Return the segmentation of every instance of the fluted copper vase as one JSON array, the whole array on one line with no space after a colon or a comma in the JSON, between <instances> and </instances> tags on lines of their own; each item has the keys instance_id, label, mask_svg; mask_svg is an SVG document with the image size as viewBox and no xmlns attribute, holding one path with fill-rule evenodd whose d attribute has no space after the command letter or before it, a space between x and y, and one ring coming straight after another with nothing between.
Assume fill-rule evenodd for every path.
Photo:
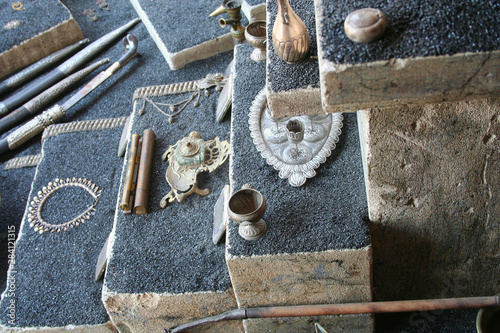
<instances>
[{"instance_id":1,"label":"fluted copper vase","mask_svg":"<svg viewBox=\"0 0 500 333\"><path fill-rule=\"evenodd\" d=\"M273 28L273 44L276 54L282 59L288 63L296 63L302 61L308 54L310 45L309 36L306 26L297 14L293 10L290 5L288 0L277 0L278 6L278 11Z\"/></svg>"}]
</instances>

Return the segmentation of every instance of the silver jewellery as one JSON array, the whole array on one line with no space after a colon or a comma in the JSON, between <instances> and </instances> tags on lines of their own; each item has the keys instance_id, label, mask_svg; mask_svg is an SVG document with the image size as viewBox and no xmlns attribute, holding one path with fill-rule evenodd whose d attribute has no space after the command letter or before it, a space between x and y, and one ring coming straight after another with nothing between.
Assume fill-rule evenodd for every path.
<instances>
[{"instance_id":1,"label":"silver jewellery","mask_svg":"<svg viewBox=\"0 0 500 333\"><path fill-rule=\"evenodd\" d=\"M68 178L65 180L55 178L54 182L50 182L37 193L30 205L28 216L28 221L35 232L39 232L41 234L45 232L55 232L65 231L79 225L89 219L94 212L98 199L102 192L95 184L85 178ZM47 199L56 191L69 186L80 187L89 193L94 199L93 203L83 212L71 220L60 224L53 224L49 223L43 219L42 214L43 207Z\"/></svg>"},{"instance_id":2,"label":"silver jewellery","mask_svg":"<svg viewBox=\"0 0 500 333\"><path fill-rule=\"evenodd\" d=\"M211 92L207 89L214 87L217 92L221 92L228 78L220 73L213 74L209 74L203 79L196 81L187 82L184 84L177 84L164 86L148 87L143 90L139 90L134 93L134 100L140 98L143 100L139 110L140 115L144 114L146 102L150 103L158 111L167 116L170 123L173 123L174 117L178 115L194 100L193 105L196 107L200 106L200 102L201 90L203 90L205 97L209 97ZM153 101L150 97L167 95L177 93L183 93L186 92L194 92L186 98L175 103L162 103ZM170 112L163 110L160 106L168 107Z\"/></svg>"},{"instance_id":3,"label":"silver jewellery","mask_svg":"<svg viewBox=\"0 0 500 333\"><path fill-rule=\"evenodd\" d=\"M280 118L273 118L268 109L266 91L264 88L256 97L250 109L249 118L250 134L257 149L270 165L279 171L279 178L288 179L291 186L298 187L303 185L307 179L315 176L317 167L324 163L333 150L341 132L343 118L341 114L320 114L316 115Z\"/></svg>"}]
</instances>

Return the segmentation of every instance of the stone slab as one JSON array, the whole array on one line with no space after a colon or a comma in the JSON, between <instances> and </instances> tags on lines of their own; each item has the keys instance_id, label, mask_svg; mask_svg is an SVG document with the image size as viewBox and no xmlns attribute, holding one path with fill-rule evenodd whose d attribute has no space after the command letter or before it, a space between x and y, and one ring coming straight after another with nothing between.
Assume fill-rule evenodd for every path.
<instances>
[{"instance_id":1,"label":"stone slab","mask_svg":"<svg viewBox=\"0 0 500 333\"><path fill-rule=\"evenodd\" d=\"M240 307L249 307L318 304L363 302L371 300L371 275L370 246L356 250L333 250L318 252L313 252L240 257L231 256L228 250L227 260L231 275L234 290ZM229 239L239 237L232 232L229 235Z\"/></svg>"},{"instance_id":2,"label":"stone slab","mask_svg":"<svg viewBox=\"0 0 500 333\"><path fill-rule=\"evenodd\" d=\"M94 281L95 264L101 247L112 227L109 222L113 215L109 207L114 204L119 183L119 177L114 171L114 165L120 162L116 155L113 142L118 139L121 132L120 125L111 128L82 131L84 127L79 127L78 131L70 133L62 133L47 138L44 142L42 149L44 157L37 167L14 251L11 255L6 287L0 303L1 311L0 321L3 329L10 331L27 331L36 330L52 332L65 331L73 326L79 331L113 332L113 326L101 301L101 292L102 284ZM30 227L28 206L41 190L56 178L63 179L74 177L88 179L102 190L95 205L95 211L86 222L65 231L53 233L48 232L41 234ZM47 223L58 224L69 221L87 209L94 200L87 192L76 187L67 187L58 190L48 197L42 208L42 216Z\"/></svg>"},{"instance_id":3,"label":"stone slab","mask_svg":"<svg viewBox=\"0 0 500 333\"><path fill-rule=\"evenodd\" d=\"M221 5L221 1L217 0L174 1L168 0L130 0L136 11L171 69L176 70L191 62L212 57L217 54L232 50L235 46L228 28L221 28L218 24L218 17L209 17L209 14ZM248 11L252 13L252 7Z\"/></svg>"},{"instance_id":4,"label":"stone slab","mask_svg":"<svg viewBox=\"0 0 500 333\"><path fill-rule=\"evenodd\" d=\"M59 0L36 1L22 2L24 10L13 10L13 2L3 2L0 6L0 25L2 29L2 37L0 43L0 79L10 73L33 63L65 47L83 39L82 31L67 8Z\"/></svg>"},{"instance_id":5,"label":"stone slab","mask_svg":"<svg viewBox=\"0 0 500 333\"><path fill-rule=\"evenodd\" d=\"M281 117L316 114L324 113L321 104L319 70L317 55L317 46L314 4L314 0L296 1L290 1L291 7L304 22L308 30L310 41L310 53L308 57L301 62L296 64L288 64L277 56L272 45L272 32L278 9L276 1L267 0L267 5L267 52L266 85L270 110L274 117Z\"/></svg>"},{"instance_id":6,"label":"stone slab","mask_svg":"<svg viewBox=\"0 0 500 333\"><path fill-rule=\"evenodd\" d=\"M237 307L232 294L224 292L210 292L175 294L142 293L138 294L114 294L104 290L105 300L105 305L116 327L121 333L144 332L161 332L174 326L210 316L217 315ZM241 321L227 321L219 323L201 326L195 329L188 330L192 332L231 333L244 332Z\"/></svg>"},{"instance_id":7,"label":"stone slab","mask_svg":"<svg viewBox=\"0 0 500 333\"><path fill-rule=\"evenodd\" d=\"M371 237L373 243L374 271L374 283L377 300L388 300L495 295L500 288L499 273L500 264L499 229L499 161L500 101L496 99L482 99L466 102L452 102L419 106L394 107L383 111L375 109L358 113L360 118L362 137L370 219L372 220Z\"/></svg>"},{"instance_id":8,"label":"stone slab","mask_svg":"<svg viewBox=\"0 0 500 333\"><path fill-rule=\"evenodd\" d=\"M371 248L368 236L366 197L363 180L360 149L355 118L350 115L345 119L340 141L330 157L318 168L316 177L310 179L300 188L293 187L285 180L279 178L278 173L261 157L251 139L248 121L248 111L253 101L265 84L265 64L255 62L249 58L253 48L249 45L238 45L236 49L231 134L233 149L230 167L232 192L236 191L245 183L249 183L263 194L267 202L267 209L264 218L268 227L266 236L254 242L245 241L238 234L238 225L231 220L228 225L226 255L232 283L239 307L310 304L371 300ZM264 322L261 332L271 325L277 325L279 319ZM297 327L306 326L308 318L301 318ZM343 195L348 187L350 195ZM253 330L259 331L259 326Z\"/></svg>"},{"instance_id":9,"label":"stone slab","mask_svg":"<svg viewBox=\"0 0 500 333\"><path fill-rule=\"evenodd\" d=\"M342 132L331 155L316 170L316 176L308 179L303 186L297 188L290 185L288 180L279 178L279 172L265 162L259 153L251 138L248 120L248 111L255 98L265 85L265 64L255 62L249 58L253 48L247 44L236 46L232 118L232 137L233 153L231 157L231 180L232 191L239 189L244 184L249 182L267 198L267 209L264 218L268 223L268 234L257 242L247 242L237 237L232 237L228 250L230 255L237 257L256 255L274 255L288 253L319 252L337 249L361 249L370 245L368 234L368 216L361 155L356 119L355 115L346 114L343 123ZM236 223L230 223L229 228L234 230L237 235Z\"/></svg>"},{"instance_id":10,"label":"stone slab","mask_svg":"<svg viewBox=\"0 0 500 333\"><path fill-rule=\"evenodd\" d=\"M210 192L205 198L193 193L181 202L172 202L164 210L160 206L160 199L169 192L170 188L165 178L168 163L161 159L164 152L172 145L193 131L198 131L203 139L210 140L217 136L222 140L229 140L229 121L216 122L216 108L219 94L211 87L208 98L202 91L199 98L200 106L195 108L193 101L171 121L151 103L175 103L190 97L197 90L193 83L181 83L174 89L164 89L162 93L160 86L136 90L130 128L128 136L134 133L141 135L146 128L152 129L156 137L152 171L148 215L124 215L119 208L122 188L117 192L114 227L110 245L102 299L112 321L121 332L162 332L170 327L237 308L225 259L224 244L214 245L212 241L213 210L220 192L229 181L227 162L210 174L202 173L198 175L199 188L208 188ZM213 327L213 332L243 332L242 325L240 321L218 324ZM121 177L123 184L129 152L128 148L122 163ZM170 109L162 104L155 104L165 112L171 113ZM139 96L138 91L144 91L149 101ZM200 332L207 328L203 326Z\"/></svg>"},{"instance_id":11,"label":"stone slab","mask_svg":"<svg viewBox=\"0 0 500 333\"><path fill-rule=\"evenodd\" d=\"M28 197L35 172L35 167L28 168L4 170L0 173L0 186L1 202L0 207L9 207L9 209L0 209L0 222L1 231L0 235L2 243L7 245L0 249L0 290L5 290L6 285L7 271L9 266L8 259L9 249L13 247L13 244L9 243L13 237L17 237L21 220L23 216L26 203ZM16 195L7 195L7 193L12 193L12 188L17 190ZM9 234L14 235L9 240ZM1 168L5 167L4 163Z\"/></svg>"},{"instance_id":12,"label":"stone slab","mask_svg":"<svg viewBox=\"0 0 500 333\"><path fill-rule=\"evenodd\" d=\"M403 103L421 104L474 99L498 95L500 91L500 22L499 7L497 3L485 0L476 2L458 1L444 4L427 0L411 1L406 3L377 0L337 1L315 0L322 102L325 112L356 111L360 109L393 106ZM386 15L390 26L379 41L367 44L357 44L347 38L343 29L343 21L351 11L367 7L380 8Z\"/></svg>"}]
</instances>

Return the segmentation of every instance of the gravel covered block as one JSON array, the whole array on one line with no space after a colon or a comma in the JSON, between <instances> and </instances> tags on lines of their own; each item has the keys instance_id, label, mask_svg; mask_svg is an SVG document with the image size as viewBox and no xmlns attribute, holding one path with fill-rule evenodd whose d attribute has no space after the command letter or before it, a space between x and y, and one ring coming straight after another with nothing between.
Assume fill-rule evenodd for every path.
<instances>
[{"instance_id":1,"label":"gravel covered block","mask_svg":"<svg viewBox=\"0 0 500 333\"><path fill-rule=\"evenodd\" d=\"M210 87L208 98L202 90L199 99L200 106L195 107L193 101L171 121L151 103L175 103L190 97L194 91L187 91L157 96L153 93L146 98L135 99L129 136L134 133L141 135L146 128L152 129L156 136L151 182L148 215L126 215L118 208L123 188L119 190L114 228L105 279L103 301L113 322L120 330L136 332L159 331L200 318L218 314L237 307L224 255L225 244L214 245L212 241L213 212L215 204L225 184L229 182L227 161L212 173L202 173L198 175L198 184L201 189L208 188L210 193L203 197L197 194L188 195L181 203L175 201L163 209L159 206L161 198L171 189L165 178L168 162L162 160L163 153L172 145L193 131L198 131L204 140L211 140L218 136L222 140L229 140L229 119L217 124L215 112L219 93ZM242 323L237 321L222 323L211 328L211 332L242 332ZM121 174L123 184L129 152L127 150ZM171 113L169 107L163 104L155 104L164 112ZM205 332L208 328L203 326L201 331ZM159 90L152 88L151 92Z\"/></svg>"},{"instance_id":2,"label":"gravel covered block","mask_svg":"<svg viewBox=\"0 0 500 333\"><path fill-rule=\"evenodd\" d=\"M149 33L171 69L176 70L191 62L213 56L233 49L234 45L233 39L230 34L230 26L222 29L218 23L219 17L208 17L211 13L221 5L221 0L209 0L182 1L160 0L153 1L147 0L130 0L133 6L147 28ZM223 18L228 19L228 15L224 13Z\"/></svg>"},{"instance_id":3,"label":"gravel covered block","mask_svg":"<svg viewBox=\"0 0 500 333\"><path fill-rule=\"evenodd\" d=\"M242 184L249 183L263 194L267 202L267 209L263 218L268 224L267 234L255 242L246 241L238 235L238 224L230 220L228 229L226 257L236 298L240 307L328 303L371 300L371 247L368 235L366 196L364 186L360 148L355 115L346 115L341 136L336 148L326 162L317 169L317 175L298 188L292 187L287 180L278 178L278 172L263 159L251 139L248 121L248 111L257 94L265 87L265 64L255 62L249 58L252 48L249 44L236 47L236 52L231 137L233 148L230 173L233 192L241 188ZM251 326L255 333L277 324L278 320L270 322L266 320ZM370 332L374 328L370 324L365 327Z\"/></svg>"},{"instance_id":4,"label":"gravel covered block","mask_svg":"<svg viewBox=\"0 0 500 333\"><path fill-rule=\"evenodd\" d=\"M64 331L68 326L73 326L82 331L111 332L113 328L101 300L102 282L94 282L94 273L98 255L111 229L116 195L119 185L119 175L113 171L117 163L121 163L115 152L115 146L123 127L115 127L108 129L60 134L46 139L42 149L44 157L37 168L12 259L7 279L7 287L2 296L1 307L1 324L8 329L21 329L34 328L58 330ZM73 183L79 178L89 180L103 192L96 199L91 196L89 191L77 186L67 186L57 190L47 197L41 209L42 217L48 224L59 225L73 220L94 203L94 211L83 224L79 219L65 231L40 233L30 226L31 204L51 182L57 179L71 179Z\"/></svg>"},{"instance_id":5,"label":"gravel covered block","mask_svg":"<svg viewBox=\"0 0 500 333\"><path fill-rule=\"evenodd\" d=\"M315 0L322 102L326 112L356 111L360 109L393 106L403 103L422 104L478 98L498 95L500 91L500 6L497 1L484 0L476 1L461 0L443 3L426 0L403 2L379 0L342 1ZM388 25L385 34L377 41L366 44L355 43L348 39L344 31L344 20L351 11L367 7L377 8L386 14Z\"/></svg>"},{"instance_id":6,"label":"gravel covered block","mask_svg":"<svg viewBox=\"0 0 500 333\"><path fill-rule=\"evenodd\" d=\"M247 17L250 22L254 20L265 20L266 18L266 1L264 0L244 0L242 3L242 11L246 17Z\"/></svg>"},{"instance_id":7,"label":"gravel covered block","mask_svg":"<svg viewBox=\"0 0 500 333\"><path fill-rule=\"evenodd\" d=\"M16 7L16 2L8 1L0 3L0 27L2 27L2 37L0 41L0 79L12 72L35 62L83 38L82 31L70 12L59 0L44 0L42 1L29 1L19 2L23 8Z\"/></svg>"}]
</instances>

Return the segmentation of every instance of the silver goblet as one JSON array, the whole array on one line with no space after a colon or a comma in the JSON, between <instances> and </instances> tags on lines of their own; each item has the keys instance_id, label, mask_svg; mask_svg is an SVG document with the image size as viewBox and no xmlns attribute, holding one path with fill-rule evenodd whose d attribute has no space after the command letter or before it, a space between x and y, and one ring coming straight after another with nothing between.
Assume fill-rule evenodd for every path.
<instances>
[{"instance_id":1,"label":"silver goblet","mask_svg":"<svg viewBox=\"0 0 500 333\"><path fill-rule=\"evenodd\" d=\"M245 32L245 37L249 44L255 48L251 55L251 59L255 61L266 61L266 21L256 21L251 23L246 27Z\"/></svg>"},{"instance_id":2,"label":"silver goblet","mask_svg":"<svg viewBox=\"0 0 500 333\"><path fill-rule=\"evenodd\" d=\"M263 195L258 191L254 189L249 185L245 184L242 189L234 193L230 198L228 204L228 212L230 217L239 224L239 234L246 240L252 241L261 238L265 233L268 227L262 218L266 209L266 201Z\"/></svg>"}]
</instances>

